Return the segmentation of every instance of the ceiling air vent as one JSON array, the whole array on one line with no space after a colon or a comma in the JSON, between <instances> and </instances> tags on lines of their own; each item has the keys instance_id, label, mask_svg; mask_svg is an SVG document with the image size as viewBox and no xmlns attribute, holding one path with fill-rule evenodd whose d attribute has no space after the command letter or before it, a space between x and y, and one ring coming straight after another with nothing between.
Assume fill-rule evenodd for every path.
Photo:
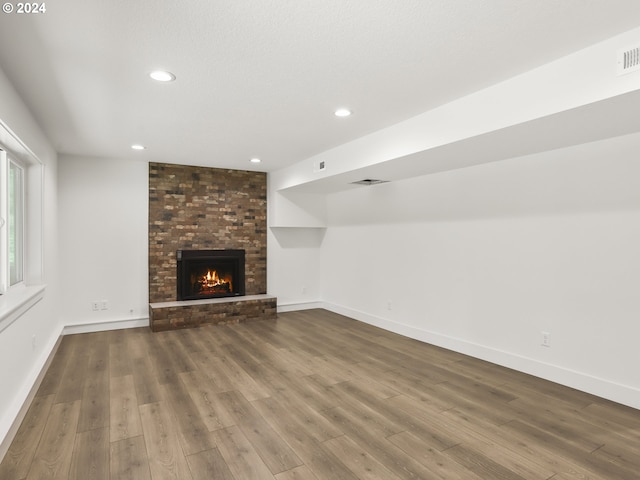
<instances>
[{"instance_id":1,"label":"ceiling air vent","mask_svg":"<svg viewBox=\"0 0 640 480\"><path fill-rule=\"evenodd\" d=\"M618 75L622 75L630 73L636 71L640 70L640 47L635 47L629 49L623 50L618 52L617 67L617 71Z\"/></svg>"},{"instance_id":2,"label":"ceiling air vent","mask_svg":"<svg viewBox=\"0 0 640 480\"><path fill-rule=\"evenodd\" d=\"M364 185L368 186L373 185L384 183L385 183L389 182L385 180L373 179L365 179L358 181L354 182L350 182L353 184L360 185Z\"/></svg>"}]
</instances>

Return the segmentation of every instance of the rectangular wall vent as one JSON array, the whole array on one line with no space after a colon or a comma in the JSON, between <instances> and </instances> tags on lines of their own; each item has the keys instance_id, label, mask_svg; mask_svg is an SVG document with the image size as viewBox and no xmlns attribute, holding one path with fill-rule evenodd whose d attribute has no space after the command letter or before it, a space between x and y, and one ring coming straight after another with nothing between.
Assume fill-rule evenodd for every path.
<instances>
[{"instance_id":1,"label":"rectangular wall vent","mask_svg":"<svg viewBox=\"0 0 640 480\"><path fill-rule=\"evenodd\" d=\"M617 71L618 75L622 75L626 74L640 70L640 46L632 48L623 50L618 52L617 67Z\"/></svg>"},{"instance_id":2,"label":"rectangular wall vent","mask_svg":"<svg viewBox=\"0 0 640 480\"><path fill-rule=\"evenodd\" d=\"M377 179L364 179L359 181L351 182L352 184L369 186L383 183L387 183L389 181Z\"/></svg>"},{"instance_id":3,"label":"rectangular wall vent","mask_svg":"<svg viewBox=\"0 0 640 480\"><path fill-rule=\"evenodd\" d=\"M325 170L326 166L325 161L319 161L314 163L314 172L320 172Z\"/></svg>"}]
</instances>

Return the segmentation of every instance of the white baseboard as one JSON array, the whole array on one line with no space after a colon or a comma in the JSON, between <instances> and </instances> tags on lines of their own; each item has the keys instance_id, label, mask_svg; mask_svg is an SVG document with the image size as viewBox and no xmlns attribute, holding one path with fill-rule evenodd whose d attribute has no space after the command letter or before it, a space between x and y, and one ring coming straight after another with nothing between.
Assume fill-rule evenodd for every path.
<instances>
[{"instance_id":1,"label":"white baseboard","mask_svg":"<svg viewBox=\"0 0 640 480\"><path fill-rule=\"evenodd\" d=\"M66 335L84 333L88 333L112 330L143 327L149 327L149 317L143 317L141 318L131 318L111 320L102 322L97 322L67 325L63 328L62 335Z\"/></svg>"},{"instance_id":2,"label":"white baseboard","mask_svg":"<svg viewBox=\"0 0 640 480\"><path fill-rule=\"evenodd\" d=\"M346 307L325 302L320 302L322 308L404 336L441 347L477 358L557 383L613 401L633 408L640 409L640 390L633 387L613 382L587 374L512 353L469 342L465 340L436 333L386 319Z\"/></svg>"},{"instance_id":3,"label":"white baseboard","mask_svg":"<svg viewBox=\"0 0 640 480\"><path fill-rule=\"evenodd\" d=\"M49 348L44 350L40 361L36 363L29 378L25 382L24 393L15 395L16 401L12 410L15 414L10 424L0 425L0 463L8 450L31 404L64 335L80 333L87 333L111 330L142 327L148 327L150 319L146 318L133 318L106 321L106 322L78 324L64 326L51 343Z\"/></svg>"},{"instance_id":4,"label":"white baseboard","mask_svg":"<svg viewBox=\"0 0 640 480\"><path fill-rule=\"evenodd\" d=\"M7 452L17 433L20 426L26 415L59 346L62 338L60 333L46 350L44 349L39 361L35 366L30 376L25 383L25 387L22 394L16 395L16 399L12 411L15 412L14 418L10 425L3 425L0 434L0 462L3 460Z\"/></svg>"},{"instance_id":5,"label":"white baseboard","mask_svg":"<svg viewBox=\"0 0 640 480\"><path fill-rule=\"evenodd\" d=\"M316 301L310 302L295 302L280 304L277 305L277 311L280 313L295 311L306 310L320 308L325 308L324 302Z\"/></svg>"}]
</instances>

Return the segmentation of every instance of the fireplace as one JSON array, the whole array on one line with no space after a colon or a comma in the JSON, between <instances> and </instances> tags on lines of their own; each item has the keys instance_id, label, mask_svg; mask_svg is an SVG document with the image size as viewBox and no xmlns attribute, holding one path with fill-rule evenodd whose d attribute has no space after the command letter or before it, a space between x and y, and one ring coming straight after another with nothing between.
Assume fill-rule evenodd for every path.
<instances>
[{"instance_id":1,"label":"fireplace","mask_svg":"<svg viewBox=\"0 0 640 480\"><path fill-rule=\"evenodd\" d=\"M177 300L189 300L222 297L240 296L245 295L245 250L178 250L176 254L177 262Z\"/></svg>"}]
</instances>

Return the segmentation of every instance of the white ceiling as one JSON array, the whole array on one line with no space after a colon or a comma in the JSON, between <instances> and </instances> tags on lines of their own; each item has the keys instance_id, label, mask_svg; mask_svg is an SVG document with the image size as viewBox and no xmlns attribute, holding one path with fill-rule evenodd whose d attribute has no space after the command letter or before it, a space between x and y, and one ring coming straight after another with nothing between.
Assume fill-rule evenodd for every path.
<instances>
[{"instance_id":1,"label":"white ceiling","mask_svg":"<svg viewBox=\"0 0 640 480\"><path fill-rule=\"evenodd\" d=\"M634 0L81 0L53 0L46 3L47 13L35 15L0 14L0 64L59 153L114 158L144 158L151 161L273 171L400 121L638 26L640 22L640 1ZM147 74L157 68L169 69L178 77L172 84L157 84ZM335 107L349 106L355 114L348 118L333 117ZM148 149L137 153L129 148L132 143L143 143ZM264 161L256 167L247 160L256 155Z\"/></svg>"}]
</instances>

